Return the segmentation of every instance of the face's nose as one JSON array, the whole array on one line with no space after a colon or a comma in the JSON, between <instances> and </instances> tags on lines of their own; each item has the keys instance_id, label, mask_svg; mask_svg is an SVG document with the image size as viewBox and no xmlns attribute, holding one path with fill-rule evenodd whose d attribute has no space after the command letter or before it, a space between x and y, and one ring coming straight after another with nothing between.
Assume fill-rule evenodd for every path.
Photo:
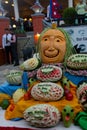
<instances>
[{"instance_id":1,"label":"face's nose","mask_svg":"<svg viewBox=\"0 0 87 130\"><path fill-rule=\"evenodd\" d=\"M50 47L53 47L54 45L54 40L55 40L54 36L50 36Z\"/></svg>"},{"instance_id":2,"label":"face's nose","mask_svg":"<svg viewBox=\"0 0 87 130\"><path fill-rule=\"evenodd\" d=\"M65 115L69 116L71 114L68 113Z\"/></svg>"}]
</instances>

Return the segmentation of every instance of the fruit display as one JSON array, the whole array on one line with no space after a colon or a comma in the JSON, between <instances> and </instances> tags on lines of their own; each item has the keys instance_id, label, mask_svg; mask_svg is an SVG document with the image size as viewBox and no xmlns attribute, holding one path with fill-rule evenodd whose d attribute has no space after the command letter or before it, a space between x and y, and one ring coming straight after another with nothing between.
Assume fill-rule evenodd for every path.
<instances>
[{"instance_id":1,"label":"fruit display","mask_svg":"<svg viewBox=\"0 0 87 130\"><path fill-rule=\"evenodd\" d=\"M26 91L21 90L23 89L18 89L13 95L13 101L7 109L5 114L5 118L7 119L24 118L26 122L27 121L30 126L39 127L44 129L50 127L54 127L58 124L60 120L64 122L64 127L70 127L71 123L73 123L73 114L76 114L75 115L83 110L82 107L83 102L85 97L85 103L87 100L86 96L87 91L85 90L86 86L84 87L79 87L77 90L77 85L73 83L73 79L71 82L72 75L67 74L71 77L66 76L67 68L74 70L79 71L79 69L83 69L81 70L87 69L87 56L82 54L74 54L76 50L72 49L73 46L70 40L70 38L66 31L60 28L56 28L53 26L54 27L44 29L39 37L37 45L36 44L38 54L40 59L39 60L35 57L29 59L25 61L21 64L19 68L23 71L22 82L22 88L26 90ZM86 108L87 104L86 102L84 106ZM75 74L74 78L78 79ZM57 65L60 64L60 66ZM64 116L61 115L64 114Z\"/></svg>"}]
</instances>

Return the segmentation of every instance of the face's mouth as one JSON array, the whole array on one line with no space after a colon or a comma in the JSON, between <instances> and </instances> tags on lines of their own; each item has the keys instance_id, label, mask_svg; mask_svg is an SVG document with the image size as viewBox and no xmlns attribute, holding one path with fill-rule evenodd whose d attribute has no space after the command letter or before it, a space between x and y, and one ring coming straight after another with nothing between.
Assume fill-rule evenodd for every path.
<instances>
[{"instance_id":1,"label":"face's mouth","mask_svg":"<svg viewBox=\"0 0 87 130\"><path fill-rule=\"evenodd\" d=\"M53 58L58 56L59 54L59 50L46 50L45 52L44 50L44 55L49 58Z\"/></svg>"},{"instance_id":2,"label":"face's mouth","mask_svg":"<svg viewBox=\"0 0 87 130\"><path fill-rule=\"evenodd\" d=\"M65 118L66 121L69 121L70 120L70 116L68 115L66 115Z\"/></svg>"}]
</instances>

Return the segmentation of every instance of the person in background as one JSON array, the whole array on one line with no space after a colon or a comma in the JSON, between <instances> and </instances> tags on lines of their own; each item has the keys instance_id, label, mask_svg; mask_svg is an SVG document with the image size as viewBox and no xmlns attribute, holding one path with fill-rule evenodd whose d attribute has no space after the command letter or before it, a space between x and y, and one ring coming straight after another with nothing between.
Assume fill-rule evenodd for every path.
<instances>
[{"instance_id":1,"label":"person in background","mask_svg":"<svg viewBox=\"0 0 87 130\"><path fill-rule=\"evenodd\" d=\"M87 0L86 1L86 15L85 13L86 18L85 19L87 24Z\"/></svg>"},{"instance_id":2,"label":"person in background","mask_svg":"<svg viewBox=\"0 0 87 130\"><path fill-rule=\"evenodd\" d=\"M9 28L5 28L5 34L3 34L2 39L2 46L5 51L6 59L6 64L8 64L12 63L12 59L11 46L11 41L10 43L11 38L10 29Z\"/></svg>"},{"instance_id":3,"label":"person in background","mask_svg":"<svg viewBox=\"0 0 87 130\"><path fill-rule=\"evenodd\" d=\"M10 39L11 44L11 48L13 63L14 61L14 66L18 66L19 65L19 61L17 49L17 38L13 30L11 29L10 28L11 37L11 41Z\"/></svg>"},{"instance_id":4,"label":"person in background","mask_svg":"<svg viewBox=\"0 0 87 130\"><path fill-rule=\"evenodd\" d=\"M85 19L86 9L86 3L83 2L83 0L79 0L79 4L78 2L75 8L76 12L77 12L78 20L78 24L84 24L85 23Z\"/></svg>"}]
</instances>

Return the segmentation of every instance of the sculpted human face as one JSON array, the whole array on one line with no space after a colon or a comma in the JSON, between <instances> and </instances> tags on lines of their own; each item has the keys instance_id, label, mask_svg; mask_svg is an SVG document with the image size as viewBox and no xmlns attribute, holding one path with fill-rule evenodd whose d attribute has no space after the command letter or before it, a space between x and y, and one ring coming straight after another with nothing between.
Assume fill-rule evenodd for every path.
<instances>
[{"instance_id":1,"label":"sculpted human face","mask_svg":"<svg viewBox=\"0 0 87 130\"><path fill-rule=\"evenodd\" d=\"M61 31L54 29L49 29L47 32L46 31L42 37L40 45L40 52L41 58L43 63L59 63L63 62L64 56L65 56L66 48L66 40L64 35Z\"/></svg>"}]
</instances>

